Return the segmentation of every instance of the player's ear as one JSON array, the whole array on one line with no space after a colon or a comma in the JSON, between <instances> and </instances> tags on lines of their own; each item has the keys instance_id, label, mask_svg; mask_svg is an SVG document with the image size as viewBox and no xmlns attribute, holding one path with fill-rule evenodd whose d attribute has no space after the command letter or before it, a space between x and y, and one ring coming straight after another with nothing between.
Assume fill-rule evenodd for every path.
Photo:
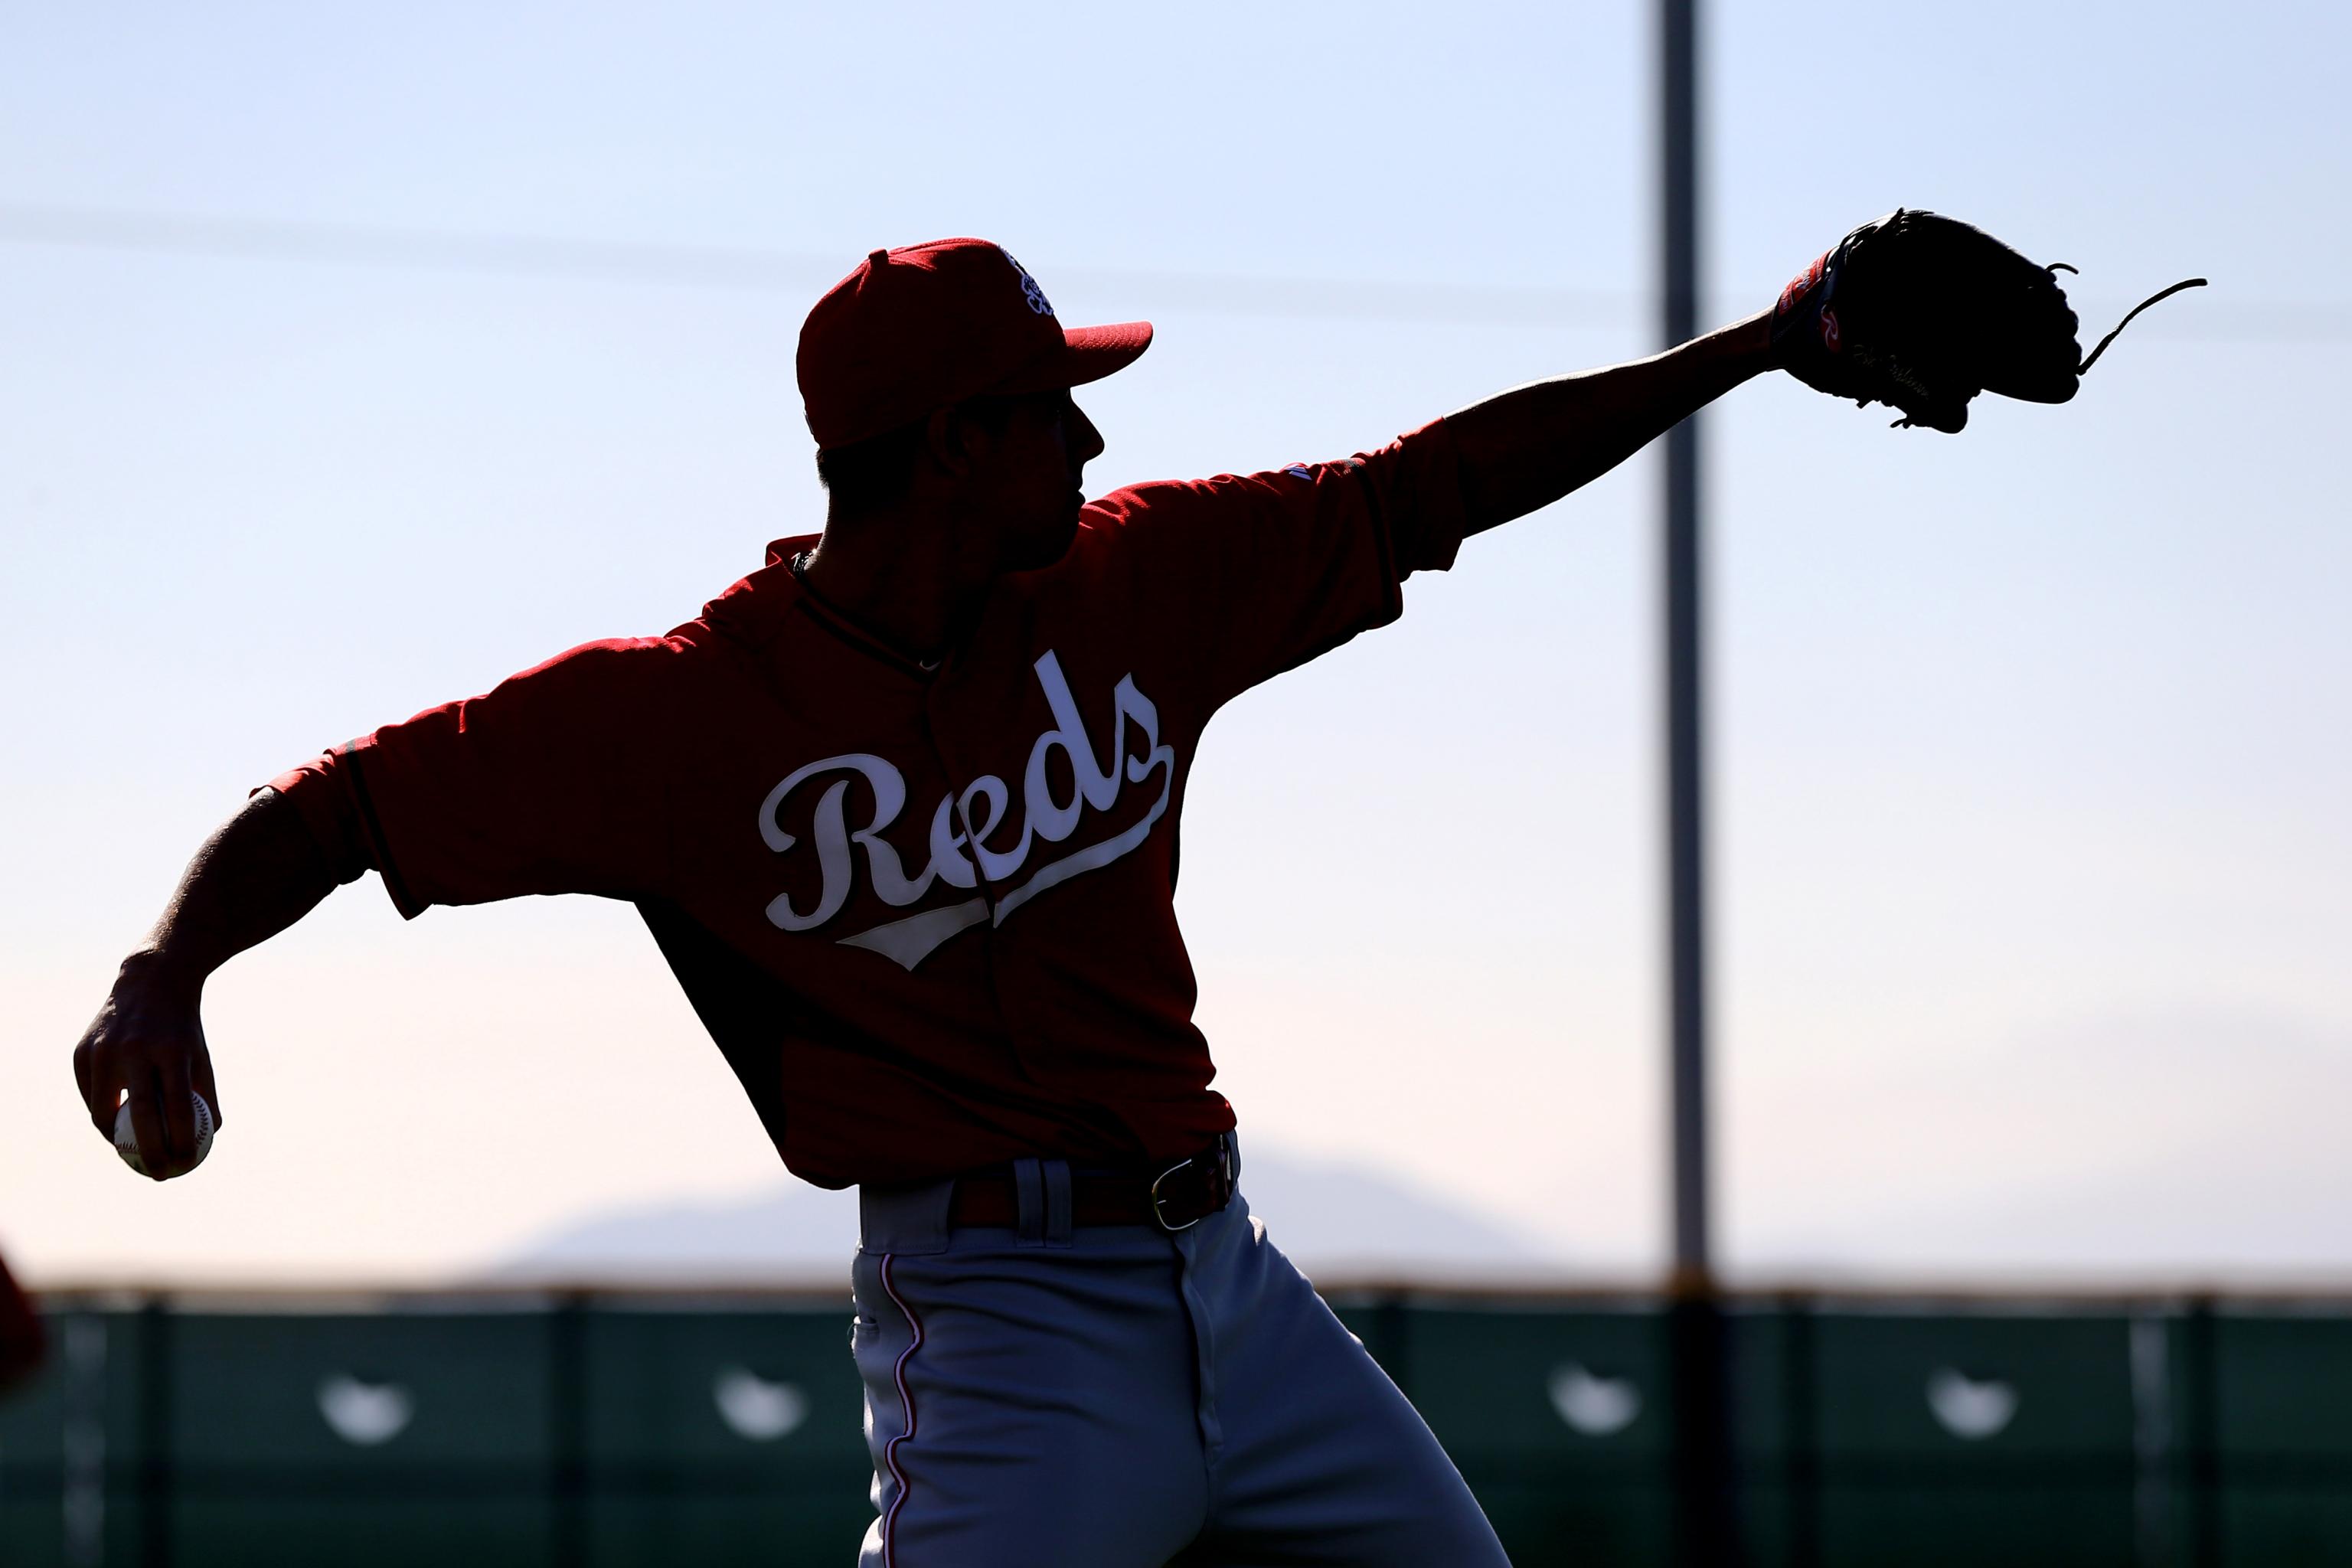
<instances>
[{"instance_id":1,"label":"player's ear","mask_svg":"<svg viewBox=\"0 0 2352 1568\"><path fill-rule=\"evenodd\" d=\"M935 410L926 421L923 447L925 457L942 472L960 479L971 473L976 455L976 442L986 436L959 406Z\"/></svg>"}]
</instances>

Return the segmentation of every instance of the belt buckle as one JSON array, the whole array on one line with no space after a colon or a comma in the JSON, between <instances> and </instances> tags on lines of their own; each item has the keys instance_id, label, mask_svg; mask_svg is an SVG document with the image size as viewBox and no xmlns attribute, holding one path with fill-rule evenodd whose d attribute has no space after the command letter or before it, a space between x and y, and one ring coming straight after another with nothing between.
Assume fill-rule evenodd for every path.
<instances>
[{"instance_id":1,"label":"belt buckle","mask_svg":"<svg viewBox=\"0 0 2352 1568\"><path fill-rule=\"evenodd\" d=\"M1149 1194L1153 1223L1165 1233L1175 1234L1192 1227L1213 1213L1221 1212L1231 1200L1233 1191L1230 1148L1223 1139L1220 1139L1214 1173L1207 1178L1213 1194L1212 1203L1188 1219L1171 1224L1167 1215L1167 1206L1174 1198L1162 1195L1161 1185L1181 1173L1202 1167L1203 1155L1199 1152L1164 1169L1151 1183Z\"/></svg>"}]
</instances>

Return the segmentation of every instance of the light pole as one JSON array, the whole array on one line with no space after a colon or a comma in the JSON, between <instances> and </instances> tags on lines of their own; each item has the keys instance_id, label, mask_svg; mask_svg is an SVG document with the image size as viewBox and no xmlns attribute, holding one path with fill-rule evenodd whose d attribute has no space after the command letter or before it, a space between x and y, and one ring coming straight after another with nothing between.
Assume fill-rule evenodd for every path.
<instances>
[{"instance_id":1,"label":"light pole","mask_svg":"<svg viewBox=\"0 0 2352 1568\"><path fill-rule=\"evenodd\" d=\"M1711 1283L1706 1086L1705 903L1700 515L1700 416L1695 413L1665 435L1664 543L1665 719L1674 1268L1678 1289L1706 1289ZM1663 0L1663 326L1665 347L1686 342L1698 334L1696 0Z\"/></svg>"},{"instance_id":2,"label":"light pole","mask_svg":"<svg viewBox=\"0 0 2352 1568\"><path fill-rule=\"evenodd\" d=\"M1715 1297L1710 1245L1706 1072L1706 1036L1699 416L1694 413L1666 434L1664 545L1669 1031L1673 1271L1670 1279L1676 1559L1688 1568L1721 1568L1737 1561L1727 1326ZM1699 332L1697 0L1660 0L1663 327L1667 347L1688 341Z\"/></svg>"}]
</instances>

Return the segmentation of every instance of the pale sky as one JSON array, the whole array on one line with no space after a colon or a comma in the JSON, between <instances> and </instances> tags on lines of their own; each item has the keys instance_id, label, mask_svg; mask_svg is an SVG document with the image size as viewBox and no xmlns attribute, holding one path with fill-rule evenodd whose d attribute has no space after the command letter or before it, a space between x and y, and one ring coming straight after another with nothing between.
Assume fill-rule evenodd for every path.
<instances>
[{"instance_id":1,"label":"pale sky","mask_svg":"<svg viewBox=\"0 0 2352 1568\"><path fill-rule=\"evenodd\" d=\"M1616 5L1416 6L399 7L0 7L0 1243L33 1279L438 1278L600 1207L752 1191L776 1179L774 1153L625 906L547 900L398 921L373 877L216 979L205 1012L229 1123L204 1170L160 1190L125 1173L72 1095L68 1051L196 842L256 784L307 754L596 637L664 631L822 514L791 370L797 325L817 292L875 246L977 232L1013 247L1071 321L1154 319L1152 353L1083 400L1110 442L1091 487L1352 452L1505 385L1652 349L1647 12ZM2352 131L2338 79L2352 32L2342 7L1990 4L1937 5L1713 6L1707 230L1718 317L1747 312L1851 226L1901 204L1952 212L2081 273L2086 342L2144 293L2195 272L2215 284L2143 317L2064 408L1980 400L1963 437L1903 430L1775 377L1709 416L1720 1224L1734 1270L2032 1266L2014 1215L2076 1204L2116 1268L2232 1263L2168 1250L2162 1204L2203 1190L2268 1214L2347 1174L2319 1096L2352 1085L2352 534L2339 471L2352 309ZM1547 1237L1570 1267L1623 1277L1663 1256L1654 463L1644 458L1410 585L1404 620L1244 699L1213 727L1192 775L1181 899L1209 1036L1247 1140L1391 1170ZM173 249L184 217L778 254L762 287L575 279ZM2352 1227L2285 1227L2263 1257L2352 1272ZM99 247L59 208L146 216Z\"/></svg>"}]
</instances>

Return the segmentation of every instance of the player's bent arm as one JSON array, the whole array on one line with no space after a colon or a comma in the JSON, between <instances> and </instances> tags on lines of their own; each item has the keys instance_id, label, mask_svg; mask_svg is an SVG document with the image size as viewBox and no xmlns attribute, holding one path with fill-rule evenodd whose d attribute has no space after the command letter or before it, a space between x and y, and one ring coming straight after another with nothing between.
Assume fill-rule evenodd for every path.
<instances>
[{"instance_id":1,"label":"player's bent arm","mask_svg":"<svg viewBox=\"0 0 2352 1568\"><path fill-rule=\"evenodd\" d=\"M201 992L208 976L232 956L285 930L319 904L340 881L298 807L275 790L263 789L203 844L148 938L122 962L111 992L73 1053L77 1082L93 1123L110 1141L118 1106L127 1095L141 1157L146 1171L159 1180L183 1173L193 1166L196 1138L191 1090L203 1093L218 1124L223 1116L200 1018Z\"/></svg>"},{"instance_id":2,"label":"player's bent arm","mask_svg":"<svg viewBox=\"0 0 2352 1568\"><path fill-rule=\"evenodd\" d=\"M1546 506L1605 473L1691 414L1773 365L1768 310L1649 358L1518 386L1446 416L1457 453L1468 534L1479 532Z\"/></svg>"}]
</instances>

